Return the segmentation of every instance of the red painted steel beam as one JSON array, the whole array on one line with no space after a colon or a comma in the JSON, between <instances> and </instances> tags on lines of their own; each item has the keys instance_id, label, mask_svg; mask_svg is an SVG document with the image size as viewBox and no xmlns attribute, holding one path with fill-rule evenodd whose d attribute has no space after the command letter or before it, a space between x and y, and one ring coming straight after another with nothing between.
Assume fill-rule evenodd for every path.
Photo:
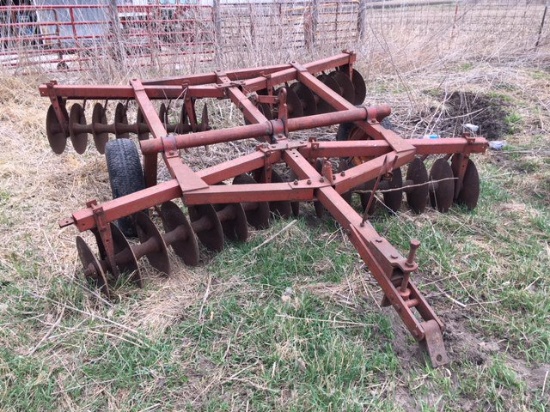
<instances>
[{"instance_id":1,"label":"red painted steel beam","mask_svg":"<svg viewBox=\"0 0 550 412\"><path fill-rule=\"evenodd\" d=\"M181 149L251 138L260 138L279 134L283 133L285 124L279 119L275 119L270 121L258 124L254 124L219 130L213 130L184 135L175 135L177 148ZM287 124L288 131L302 130L333 125L335 124L375 118L382 111L390 110L388 107L380 106L381 107L355 108L343 111L296 118L288 119ZM157 153L164 150L164 146L161 139L153 139L141 141L141 149L144 154Z\"/></svg>"},{"instance_id":2,"label":"red painted steel beam","mask_svg":"<svg viewBox=\"0 0 550 412\"><path fill-rule=\"evenodd\" d=\"M353 141L337 141L308 143L299 148L300 153L308 158L323 157L375 157L391 151L391 147L388 142L381 140L357 140ZM417 155L452 154L457 153L484 153L488 147L488 143L485 138L479 137L472 139L461 137L455 137L453 138L444 138L435 140L425 139L406 139L410 144L415 147Z\"/></svg>"},{"instance_id":3,"label":"red painted steel beam","mask_svg":"<svg viewBox=\"0 0 550 412\"><path fill-rule=\"evenodd\" d=\"M186 188L182 192L182 186L174 179L119 198L102 203L101 206L105 214L105 222L111 222L176 198L181 197L186 205L268 201L307 201L314 200L314 190L324 185L320 183L309 183L305 180L295 183L268 183L237 185L216 185L208 186L203 189L190 189ZM59 225L63 227L74 224L80 232L96 228L96 222L91 207L75 212L71 218L60 220Z\"/></svg>"},{"instance_id":4,"label":"red painted steel beam","mask_svg":"<svg viewBox=\"0 0 550 412\"><path fill-rule=\"evenodd\" d=\"M249 68L226 72L225 75L232 81L243 81L243 88L248 92L255 91L267 88L267 83L270 82L275 85L296 79L296 69L290 64L284 64L254 68ZM212 83L216 83L217 76L216 71L212 73L188 76L171 77L162 79L155 79L143 82L144 85L180 85L184 84L195 85ZM357 56L353 53L342 53L335 56L309 63L303 65L310 73L316 73L355 63Z\"/></svg>"},{"instance_id":5,"label":"red painted steel beam","mask_svg":"<svg viewBox=\"0 0 550 412\"><path fill-rule=\"evenodd\" d=\"M105 222L112 222L120 218L129 216L140 211L145 210L158 204L180 197L182 192L177 180L170 180L145 189L101 204L105 214ZM80 232L93 229L97 226L91 208L87 208L74 213L71 218L61 220L58 224L62 227L74 224Z\"/></svg>"},{"instance_id":6,"label":"red painted steel beam","mask_svg":"<svg viewBox=\"0 0 550 412\"><path fill-rule=\"evenodd\" d=\"M85 85L53 85L52 92L55 96L71 99L134 99L134 90L132 86L117 86L101 85L97 86ZM147 95L151 99L181 99L184 95L197 98L225 98L224 89L214 85L210 86L151 86L145 85L144 89ZM48 97L49 93L46 85L41 85L39 88L40 95L44 97Z\"/></svg>"},{"instance_id":7,"label":"red painted steel beam","mask_svg":"<svg viewBox=\"0 0 550 412\"><path fill-rule=\"evenodd\" d=\"M196 85L212 83L216 83L217 75L215 71L211 73L187 76L182 76L170 77L159 79L153 79L144 81L144 85L181 85L186 83L190 85ZM289 64L269 66L255 68L245 69L234 71L224 72L231 81L239 81L257 77L263 74L268 74L287 69L291 67Z\"/></svg>"},{"instance_id":8,"label":"red painted steel beam","mask_svg":"<svg viewBox=\"0 0 550 412\"><path fill-rule=\"evenodd\" d=\"M212 204L246 202L299 201L310 201L314 199L314 189L318 188L321 184L302 180L295 184L290 182L284 183L266 183L239 185L212 185L205 189L188 192L182 194L183 201L187 205Z\"/></svg>"},{"instance_id":9,"label":"red painted steel beam","mask_svg":"<svg viewBox=\"0 0 550 412\"><path fill-rule=\"evenodd\" d=\"M273 151L266 153L257 150L256 152L207 168L197 172L196 175L201 178L210 185L216 184L223 181L244 173L246 173L264 167L267 158L270 163L278 163L281 159L281 151Z\"/></svg>"}]
</instances>

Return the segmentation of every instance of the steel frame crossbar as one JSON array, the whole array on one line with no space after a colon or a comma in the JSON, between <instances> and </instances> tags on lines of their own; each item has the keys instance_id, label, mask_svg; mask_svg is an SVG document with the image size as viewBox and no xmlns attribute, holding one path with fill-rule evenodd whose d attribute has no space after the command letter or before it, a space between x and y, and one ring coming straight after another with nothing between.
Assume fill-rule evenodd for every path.
<instances>
[{"instance_id":1,"label":"steel frame crossbar","mask_svg":"<svg viewBox=\"0 0 550 412\"><path fill-rule=\"evenodd\" d=\"M419 268L415 260L416 243L412 243L406 258L374 229L370 223L344 200L342 195L365 183L381 177L410 162L417 156L459 154L466 163L471 153L483 153L487 147L486 139L466 136L439 140L405 139L380 125L379 121L392 111L386 106L357 108L314 77L314 73L335 68L351 72L355 59L355 54L346 52L337 56L301 66L297 63L263 68L142 82L135 80L125 87L98 86L94 87L46 85L40 88L42 95L50 97L53 104L59 104L59 99L89 98L100 99L135 99L154 138L140 141L147 186L144 190L97 205L92 204L60 222L61 226L75 225L79 231L106 231L109 240L108 223L172 199L181 198L185 205L217 204L243 202L300 201L319 201L340 224L383 291L383 304L393 306L414 338L426 348L434 367L448 363L442 335L445 326L411 279L411 274ZM187 102L206 97L229 98L241 109L250 124L221 130L196 131L190 134L168 134L153 107L151 99L183 97ZM279 107L279 118L270 120L251 103L249 96L259 90L273 90L274 86L288 81L300 81L334 108L334 112L288 119L284 92L279 93L276 100ZM254 137L260 141L255 152L196 172L182 161L179 150L237 140ZM321 142L314 139L299 141L290 139L290 132L337 124L352 121L367 134L371 140ZM362 163L339 173L333 172L327 159L355 156L366 160ZM297 178L293 181L280 183L271 182L271 171L274 164L286 164ZM241 185L221 185L217 184L245 173L259 173L263 176L263 183ZM157 160L159 152L172 176L171 180L156 184ZM326 166L320 171L314 165L319 158ZM112 244L105 243L106 255L113 254ZM62 126L66 121L60 114L59 122ZM98 206L102 214L98 219Z\"/></svg>"}]
</instances>

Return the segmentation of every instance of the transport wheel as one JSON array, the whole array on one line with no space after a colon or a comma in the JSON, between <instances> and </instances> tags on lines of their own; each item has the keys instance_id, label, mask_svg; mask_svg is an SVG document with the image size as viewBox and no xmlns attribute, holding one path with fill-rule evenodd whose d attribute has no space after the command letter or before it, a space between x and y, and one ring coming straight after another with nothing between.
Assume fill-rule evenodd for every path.
<instances>
[{"instance_id":1,"label":"transport wheel","mask_svg":"<svg viewBox=\"0 0 550 412\"><path fill-rule=\"evenodd\" d=\"M137 147L131 140L122 138L109 141L106 145L106 158L110 183L112 191L113 199L121 197L141 190L145 188L144 178ZM126 237L136 237L137 235L133 216L128 216L118 220L117 225Z\"/></svg>"}]
</instances>

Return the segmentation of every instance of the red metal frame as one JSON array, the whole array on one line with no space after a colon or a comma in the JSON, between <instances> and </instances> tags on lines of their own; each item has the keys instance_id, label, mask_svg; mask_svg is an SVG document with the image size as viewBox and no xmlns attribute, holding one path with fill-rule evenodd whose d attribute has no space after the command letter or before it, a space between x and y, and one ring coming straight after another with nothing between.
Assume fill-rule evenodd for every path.
<instances>
[{"instance_id":1,"label":"red metal frame","mask_svg":"<svg viewBox=\"0 0 550 412\"><path fill-rule=\"evenodd\" d=\"M97 204L76 212L70 217L60 222L61 227L73 224L81 231L99 231L108 238L108 223L175 198L181 198L184 204L190 205L275 201L319 201L341 225L384 292L384 304L393 306L414 338L426 346L433 365L438 366L448 362L442 338L444 325L411 279L411 274L419 268L414 259L418 243L414 241L406 258L375 230L371 224L345 201L341 195L366 182L377 179L410 162L417 156L459 154L464 165L471 154L484 152L488 145L485 139L466 136L439 140L405 139L380 125L379 121L391 113L387 106L357 108L317 79L313 74L336 68L343 70L352 68L357 57L349 51L336 56L304 65L293 64L142 82L133 79L128 86L63 86L51 83L40 87L41 95L50 98L54 107L67 99L136 99L153 138L140 141L147 184L146 189L102 204L99 220ZM207 130L189 134L168 134L150 100L181 97L182 87L189 98L228 98L239 107L250 124L221 130ZM287 119L285 91L278 96L279 118L268 120L249 99L250 95L261 90L292 81L300 81L336 110L330 113ZM196 172L182 162L179 150L194 147L237 140L253 137L261 141L255 152ZM321 142L314 139L299 142L290 138L290 132L337 124L353 121L371 140ZM314 165L317 159L340 158L354 156L366 159L363 163L339 173L333 172L328 161L319 173ZM265 182L245 185L220 185L216 184L244 173L253 173L264 169ZM285 163L297 177L293 182L270 183L270 169L276 163ZM172 177L169 181L156 184L157 157L160 152ZM55 110L62 127L69 128L62 110ZM112 245L104 244L108 256L112 256ZM457 178L461 186L464 175L463 170Z\"/></svg>"}]
</instances>

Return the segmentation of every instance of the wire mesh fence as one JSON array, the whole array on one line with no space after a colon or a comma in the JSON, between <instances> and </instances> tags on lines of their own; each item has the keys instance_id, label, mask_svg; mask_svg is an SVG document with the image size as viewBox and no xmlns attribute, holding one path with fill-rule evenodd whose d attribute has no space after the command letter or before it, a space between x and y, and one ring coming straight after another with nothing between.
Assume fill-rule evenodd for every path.
<instances>
[{"instance_id":1,"label":"wire mesh fence","mask_svg":"<svg viewBox=\"0 0 550 412\"><path fill-rule=\"evenodd\" d=\"M252 55L256 65L291 59L298 54L320 54L348 48L372 55L390 54L408 64L407 55L428 59L443 55L454 58L508 58L517 56L546 57L550 54L550 37L548 1L509 1L505 0L453 1L432 0L414 1L324 0L290 1L222 2L218 0L206 5L170 3L139 5L128 4L115 6L108 0L83 0L69 4L64 0L38 0L27 6L0 5L0 65L21 72L29 71L84 70L95 64L111 61L118 67L141 66L176 67L189 60L196 62L212 61L219 65L227 61L249 63Z\"/></svg>"}]
</instances>

